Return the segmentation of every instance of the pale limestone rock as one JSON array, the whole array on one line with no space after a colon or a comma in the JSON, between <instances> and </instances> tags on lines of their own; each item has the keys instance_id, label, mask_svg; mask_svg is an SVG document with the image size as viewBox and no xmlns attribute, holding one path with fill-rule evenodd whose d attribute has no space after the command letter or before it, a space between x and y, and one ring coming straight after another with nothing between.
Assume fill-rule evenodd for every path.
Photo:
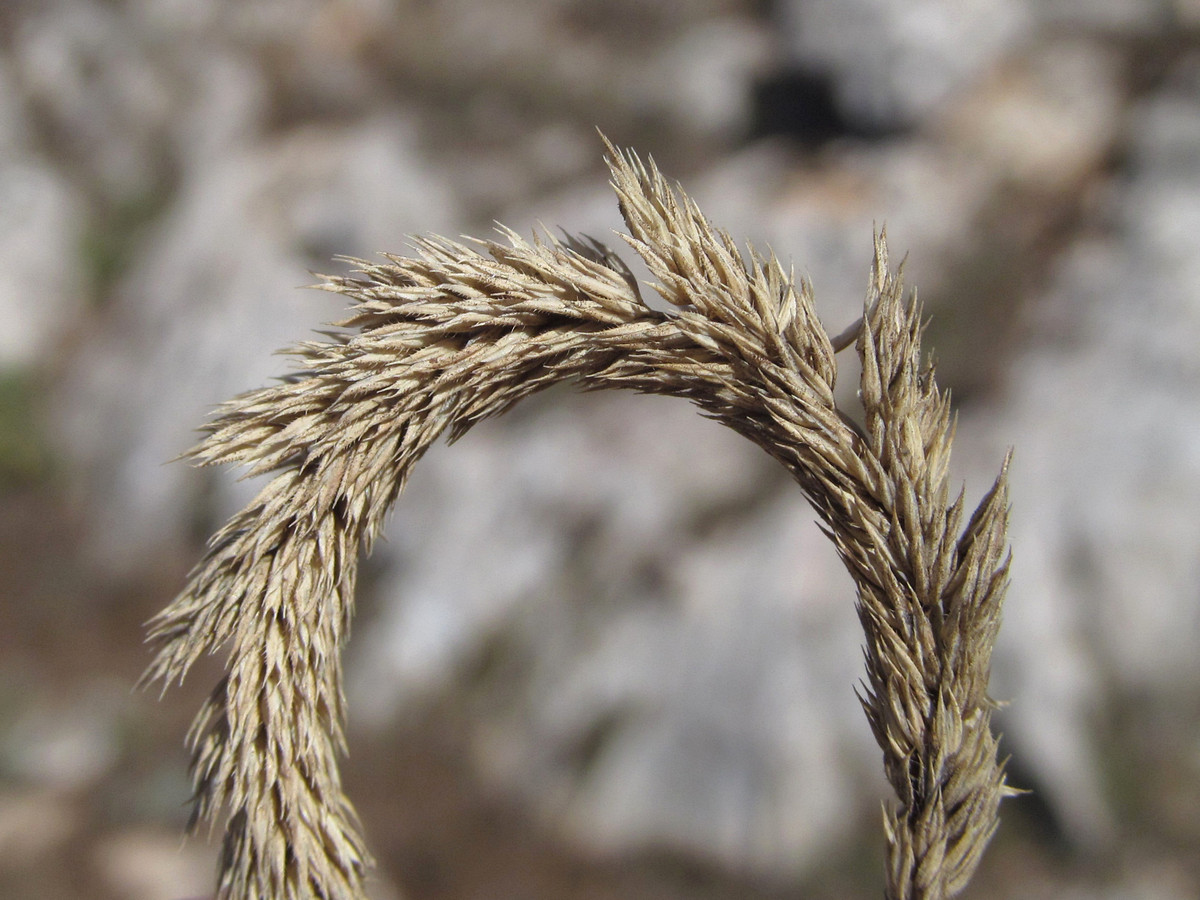
<instances>
[{"instance_id":1,"label":"pale limestone rock","mask_svg":"<svg viewBox=\"0 0 1200 900\"><path fill-rule=\"evenodd\" d=\"M97 531L97 557L118 570L135 564L152 547L170 546L184 537L189 516L181 513L199 498L205 481L185 464L165 465L195 442L195 429L219 401L261 384L287 367L273 352L308 336L313 328L341 318L345 309L327 294L297 289L316 281L309 268L328 267L335 252L367 254L398 246L406 233L425 227L443 230L454 220L454 202L437 170L420 155L411 123L399 111L346 128L303 128L261 145L237 148L191 172L177 199L119 290L107 334L77 358L62 423L65 446L77 448L77 461L88 468L91 500L106 525ZM235 486L233 470L215 475L215 512L229 513L248 497L249 485Z\"/></svg>"},{"instance_id":2,"label":"pale limestone rock","mask_svg":"<svg viewBox=\"0 0 1200 900\"><path fill-rule=\"evenodd\" d=\"M785 41L795 65L813 71L827 72L833 77L835 94L846 117L867 127L884 128L904 127L921 121L1015 48L1028 34L1031 24L1028 3L1017 0L921 0L905 2L894 0L791 0L778 6Z\"/></svg>"},{"instance_id":3,"label":"pale limestone rock","mask_svg":"<svg viewBox=\"0 0 1200 900\"><path fill-rule=\"evenodd\" d=\"M77 192L55 170L32 157L0 158L0 323L0 369L47 368L55 361L60 343L86 305L86 280L79 250L82 240L83 203Z\"/></svg>"},{"instance_id":4,"label":"pale limestone rock","mask_svg":"<svg viewBox=\"0 0 1200 900\"><path fill-rule=\"evenodd\" d=\"M1107 205L1108 234L1080 240L1067 252L1035 320L1039 338L1014 360L1002 405L986 414L997 437L1018 447L1012 475L1015 572L997 659L997 694L1013 700L1004 728L1073 833L1082 840L1103 841L1111 829L1089 728L1108 691L1146 695L1193 690L1200 677L1195 650L1200 634L1195 591L1200 572L1200 528L1194 512L1200 505L1200 370L1195 353L1200 341L1200 273L1195 240L1200 224L1200 108L1196 101L1196 61L1192 59L1162 93L1139 104L1131 121L1129 174L1112 186Z\"/></svg>"},{"instance_id":5,"label":"pale limestone rock","mask_svg":"<svg viewBox=\"0 0 1200 900\"><path fill-rule=\"evenodd\" d=\"M197 839L182 844L176 832L142 829L114 832L98 841L92 851L93 863L106 887L116 895L131 900L176 900L211 896L218 847Z\"/></svg>"}]
</instances>

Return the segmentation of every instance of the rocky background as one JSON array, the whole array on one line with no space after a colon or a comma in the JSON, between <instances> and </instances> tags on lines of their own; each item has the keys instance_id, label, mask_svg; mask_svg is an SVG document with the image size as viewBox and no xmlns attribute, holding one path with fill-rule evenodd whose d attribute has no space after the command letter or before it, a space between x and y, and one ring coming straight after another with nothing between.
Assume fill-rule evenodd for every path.
<instances>
[{"instance_id":1,"label":"rocky background","mask_svg":"<svg viewBox=\"0 0 1200 900\"><path fill-rule=\"evenodd\" d=\"M932 316L928 338L960 409L958 472L978 498L1013 444L1014 578L993 679L1014 783L1033 792L1012 802L970 896L1186 900L1200 895L1200 6L1195 0L263 0L4 0L0 27L0 897L171 900L209 892L216 850L202 835L181 843L188 791L182 735L220 667L215 660L162 700L129 689L148 658L139 626L179 588L205 537L255 486L173 463L214 404L287 368L273 353L342 312L328 294L296 290L349 255L404 250L409 233L488 234L496 219L526 233L539 222L604 238L619 224L595 129L656 158L721 226L795 261L833 331L853 320L867 282L873 228L882 224ZM376 898L837 898L878 895L881 876L880 759L852 691L862 669L851 585L794 485L755 448L669 399L552 392L430 454L418 470L364 579L349 662L352 753L346 775L379 862Z\"/></svg>"}]
</instances>

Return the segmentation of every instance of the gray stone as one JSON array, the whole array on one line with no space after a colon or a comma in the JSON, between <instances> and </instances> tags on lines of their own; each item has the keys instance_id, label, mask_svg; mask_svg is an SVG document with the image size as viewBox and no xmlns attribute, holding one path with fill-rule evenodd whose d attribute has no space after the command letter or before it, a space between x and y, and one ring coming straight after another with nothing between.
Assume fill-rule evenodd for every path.
<instances>
[{"instance_id":1,"label":"gray stone","mask_svg":"<svg viewBox=\"0 0 1200 900\"><path fill-rule=\"evenodd\" d=\"M195 442L195 429L217 403L287 370L273 351L306 338L313 328L340 318L345 304L324 293L296 290L315 281L309 268L329 268L336 252L367 254L396 246L404 234L422 228L444 229L454 218L455 202L438 173L416 150L414 128L401 111L347 127L304 127L267 143L234 149L190 171L181 192L118 292L103 338L95 340L73 362L73 373L64 389L61 444L85 472L91 501L106 525L97 531L97 558L120 570L133 565L151 549L181 541L189 525L183 511L205 491L205 482L185 465L164 465ZM213 511L226 515L246 500L253 486L234 482L234 472L221 472L211 481Z\"/></svg>"},{"instance_id":2,"label":"gray stone","mask_svg":"<svg viewBox=\"0 0 1200 900\"><path fill-rule=\"evenodd\" d=\"M28 98L53 125L53 152L85 171L92 186L112 198L136 196L147 188L147 174L161 171L166 125L175 111L170 83L163 66L153 59L137 25L112 4L78 1L51 4L20 20L12 47L12 61Z\"/></svg>"},{"instance_id":3,"label":"gray stone","mask_svg":"<svg viewBox=\"0 0 1200 900\"><path fill-rule=\"evenodd\" d=\"M38 703L32 703L17 716L0 741L0 761L6 774L23 782L62 793L77 791L94 784L108 774L118 761L120 718L129 700L124 686L94 686L72 702L63 702L51 697L40 697Z\"/></svg>"},{"instance_id":4,"label":"gray stone","mask_svg":"<svg viewBox=\"0 0 1200 900\"><path fill-rule=\"evenodd\" d=\"M997 184L1043 195L1068 195L1101 166L1119 134L1124 90L1119 56L1099 40L1059 38L1040 40L1022 52L1009 57L955 99L939 117L938 136L956 152L975 161L977 173Z\"/></svg>"},{"instance_id":5,"label":"gray stone","mask_svg":"<svg viewBox=\"0 0 1200 900\"><path fill-rule=\"evenodd\" d=\"M1080 240L1065 257L1037 319L1038 339L1014 362L1003 406L992 413L995 433L1019 448L1014 468L1014 553L1018 563L997 660L997 692L1014 700L1005 728L1078 837L1099 841L1109 826L1088 728L1111 687L1127 693L1194 690L1200 679L1195 648L1200 637L1195 588L1200 574L1200 526L1194 513L1200 501L1200 407L1196 403L1200 381L1195 349L1200 341L1200 270L1194 240L1200 224L1200 112L1193 59L1164 91L1140 104L1133 115L1128 179L1114 184L1108 200L1109 235Z\"/></svg>"},{"instance_id":6,"label":"gray stone","mask_svg":"<svg viewBox=\"0 0 1200 900\"><path fill-rule=\"evenodd\" d=\"M78 190L53 166L33 152L33 136L26 99L12 75L12 59L0 52L0 323L0 370L40 367L44 372L53 365L59 342L84 305L86 282L79 251L82 241L85 205Z\"/></svg>"},{"instance_id":7,"label":"gray stone","mask_svg":"<svg viewBox=\"0 0 1200 900\"><path fill-rule=\"evenodd\" d=\"M140 828L122 830L104 836L92 849L93 865L101 883L116 895L131 900L174 900L206 897L211 889L216 861L216 848L201 840L193 840L181 845L178 835L171 831Z\"/></svg>"},{"instance_id":8,"label":"gray stone","mask_svg":"<svg viewBox=\"0 0 1200 900\"><path fill-rule=\"evenodd\" d=\"M56 359L59 344L85 305L85 280L80 251L84 203L60 172L29 156L0 159L0 322L0 369L39 367L47 371Z\"/></svg>"},{"instance_id":9,"label":"gray stone","mask_svg":"<svg viewBox=\"0 0 1200 900\"><path fill-rule=\"evenodd\" d=\"M84 812L53 788L40 788L31 790L15 791L8 789L0 792L0 865L7 871L17 870L45 858L58 859L72 837L81 826Z\"/></svg>"},{"instance_id":10,"label":"gray stone","mask_svg":"<svg viewBox=\"0 0 1200 900\"><path fill-rule=\"evenodd\" d=\"M1031 25L1027 3L1008 0L919 0L913 3L890 0L791 0L778 4L780 22L791 57L800 67L829 73L834 80L835 94L845 115L864 126L890 128L919 122L996 63L1025 37Z\"/></svg>"},{"instance_id":11,"label":"gray stone","mask_svg":"<svg viewBox=\"0 0 1200 900\"><path fill-rule=\"evenodd\" d=\"M774 54L766 30L761 24L745 18L728 17L704 22L684 29L641 66L636 79L631 79L627 96L647 119L657 120L666 117L678 129L698 135L730 141L748 132L751 124L751 87L756 77L766 72Z\"/></svg>"},{"instance_id":12,"label":"gray stone","mask_svg":"<svg viewBox=\"0 0 1200 900\"><path fill-rule=\"evenodd\" d=\"M1033 7L1036 14L1047 25L1063 28L1084 29L1123 35L1164 31L1174 25L1175 16L1186 19L1189 13L1194 17L1196 9L1193 0L1044 0Z\"/></svg>"}]
</instances>

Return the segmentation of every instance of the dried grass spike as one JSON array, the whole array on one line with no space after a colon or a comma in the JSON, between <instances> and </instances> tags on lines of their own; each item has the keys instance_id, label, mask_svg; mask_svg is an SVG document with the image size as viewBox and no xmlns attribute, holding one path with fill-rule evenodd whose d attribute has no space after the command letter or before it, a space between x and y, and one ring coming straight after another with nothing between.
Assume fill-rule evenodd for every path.
<instances>
[{"instance_id":1,"label":"dried grass spike","mask_svg":"<svg viewBox=\"0 0 1200 900\"><path fill-rule=\"evenodd\" d=\"M774 256L742 251L657 170L608 144L611 176L629 232L625 238L652 270L671 312L648 307L630 270L611 250L590 238L502 235L508 243L419 239L414 257L390 256L320 285L354 303L339 332L295 348L299 367L281 381L223 404L190 457L202 466L235 462L274 479L215 535L184 590L149 626L158 652L144 679L166 683L181 678L201 655L229 647L228 670L189 732L197 820L227 814L219 883L221 900L361 900L369 858L336 767L344 747L341 651L350 629L358 557L369 548L418 459L442 436L453 439L544 387L567 381L585 390L621 388L681 397L759 445L788 469L811 501L855 582L866 641L866 682L860 695L898 800L885 813L887 897L939 900L963 888L996 826L998 801L1009 792L996 753L985 686L1008 572L1006 468L961 534L961 499L948 503L947 470L953 427L948 401L922 363L920 311L888 267L886 243L880 235L862 320L832 339L817 318L809 285L796 283ZM835 403L836 351L855 341L862 364L863 430Z\"/></svg>"}]
</instances>

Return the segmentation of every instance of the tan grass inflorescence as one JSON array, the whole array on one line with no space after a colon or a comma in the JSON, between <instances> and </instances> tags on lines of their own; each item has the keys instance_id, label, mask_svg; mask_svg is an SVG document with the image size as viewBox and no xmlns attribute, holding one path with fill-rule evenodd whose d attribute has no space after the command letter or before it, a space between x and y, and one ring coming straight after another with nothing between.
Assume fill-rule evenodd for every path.
<instances>
[{"instance_id":1,"label":"tan grass inflorescence","mask_svg":"<svg viewBox=\"0 0 1200 900\"><path fill-rule=\"evenodd\" d=\"M192 457L201 464L242 463L253 473L276 473L260 494L217 533L182 594L149 626L158 651L145 680L180 680L201 655L228 649L228 670L191 729L196 819L228 814L218 883L221 900L361 900L370 859L338 774L338 756L344 750L341 651L350 630L358 555L367 551L417 461L440 436L457 439L476 423L553 384L569 381L586 390L621 388L682 397L762 447L791 472L816 510L857 586L867 670L861 698L898 800L885 809L888 900L938 900L963 889L996 826L999 801L1008 793L990 724L989 667L1007 576L1005 470L964 526L962 495L952 498L947 481L953 416L920 351L921 311L889 267L885 239L879 235L862 321L833 341L815 315L810 286L796 281L774 257L741 250L653 167L608 145L610 169L629 234L623 236L648 266L671 310L659 312L643 302L636 279L612 252L594 241L504 234L507 243L420 239L413 258L392 257L321 285L354 301L353 313L330 339L296 347L301 366L282 381L222 405ZM836 351L853 340L862 361L860 425L835 404Z\"/></svg>"}]
</instances>

